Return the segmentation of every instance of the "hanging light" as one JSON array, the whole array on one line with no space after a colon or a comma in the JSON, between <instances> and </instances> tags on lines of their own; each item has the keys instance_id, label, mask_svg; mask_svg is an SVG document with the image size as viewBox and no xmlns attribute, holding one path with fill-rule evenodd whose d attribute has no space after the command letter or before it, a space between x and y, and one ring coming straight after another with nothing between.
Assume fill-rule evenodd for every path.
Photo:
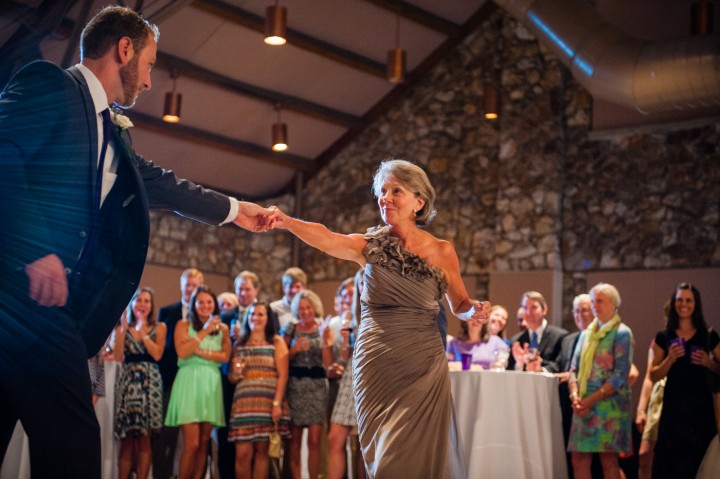
<instances>
[{"instance_id":1,"label":"hanging light","mask_svg":"<svg viewBox=\"0 0 720 479\"><path fill-rule=\"evenodd\" d=\"M484 115L486 119L490 120L494 120L499 118L499 95L498 91L495 86L487 82L484 87L484 96L483 100L484 110Z\"/></svg>"},{"instance_id":2,"label":"hanging light","mask_svg":"<svg viewBox=\"0 0 720 479\"><path fill-rule=\"evenodd\" d=\"M277 112L277 122L272 125L271 136L272 134L272 147L273 151L280 152L284 151L288 149L287 138L287 125L281 121L281 105L277 104L275 108Z\"/></svg>"},{"instance_id":3,"label":"hanging light","mask_svg":"<svg viewBox=\"0 0 720 479\"><path fill-rule=\"evenodd\" d=\"M387 80L390 82L395 84L403 82L405 78L406 62L406 52L399 47L400 25L400 16L397 14L396 21L396 29L395 48L387 51Z\"/></svg>"},{"instance_id":4,"label":"hanging light","mask_svg":"<svg viewBox=\"0 0 720 479\"><path fill-rule=\"evenodd\" d=\"M699 35L713 33L714 29L714 4L710 1L699 1L693 3L691 6L691 34L695 35Z\"/></svg>"},{"instance_id":5,"label":"hanging light","mask_svg":"<svg viewBox=\"0 0 720 479\"><path fill-rule=\"evenodd\" d=\"M178 123L180 120L180 114L182 95L176 92L176 81L179 75L176 70L172 69L171 76L173 80L173 86L172 91L165 94L165 99L162 119L166 122L173 123Z\"/></svg>"},{"instance_id":6,"label":"hanging light","mask_svg":"<svg viewBox=\"0 0 720 479\"><path fill-rule=\"evenodd\" d=\"M278 46L286 44L286 31L287 9L284 7L278 5L278 0L276 0L275 5L269 6L266 9L265 26L265 37L264 42L269 45Z\"/></svg>"}]
</instances>

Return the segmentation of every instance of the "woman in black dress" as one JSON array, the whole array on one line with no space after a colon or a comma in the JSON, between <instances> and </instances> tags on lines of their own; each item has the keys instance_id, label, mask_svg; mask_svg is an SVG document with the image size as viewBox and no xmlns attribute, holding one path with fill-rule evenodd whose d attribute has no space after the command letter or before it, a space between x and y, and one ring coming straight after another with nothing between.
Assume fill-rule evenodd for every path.
<instances>
[{"instance_id":1,"label":"woman in black dress","mask_svg":"<svg viewBox=\"0 0 720 479\"><path fill-rule=\"evenodd\" d=\"M650 375L653 383L667 376L652 473L654 479L671 478L694 478L709 444L716 434L713 399L708 382L708 370L720 372L720 338L717 332L709 329L704 319L699 291L689 283L680 283L673 291L666 329L657 333L653 347L653 364Z\"/></svg>"}]
</instances>

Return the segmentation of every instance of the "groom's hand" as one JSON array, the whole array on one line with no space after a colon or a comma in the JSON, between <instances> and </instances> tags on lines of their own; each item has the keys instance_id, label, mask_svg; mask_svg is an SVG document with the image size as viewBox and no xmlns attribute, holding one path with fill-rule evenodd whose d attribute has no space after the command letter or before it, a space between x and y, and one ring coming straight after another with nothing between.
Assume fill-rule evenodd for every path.
<instances>
[{"instance_id":1,"label":"groom's hand","mask_svg":"<svg viewBox=\"0 0 720 479\"><path fill-rule=\"evenodd\" d=\"M68 289L67 280L62 262L58 256L54 254L50 254L26 265L24 269L29 281L29 297L41 306L50 307L56 306L60 307L65 305L68 295Z\"/></svg>"},{"instance_id":2,"label":"groom's hand","mask_svg":"<svg viewBox=\"0 0 720 479\"><path fill-rule=\"evenodd\" d=\"M256 204L242 201L238 201L238 213L233 222L238 226L251 232L260 232L267 231L271 226L271 218L273 213L270 209L264 208Z\"/></svg>"}]
</instances>

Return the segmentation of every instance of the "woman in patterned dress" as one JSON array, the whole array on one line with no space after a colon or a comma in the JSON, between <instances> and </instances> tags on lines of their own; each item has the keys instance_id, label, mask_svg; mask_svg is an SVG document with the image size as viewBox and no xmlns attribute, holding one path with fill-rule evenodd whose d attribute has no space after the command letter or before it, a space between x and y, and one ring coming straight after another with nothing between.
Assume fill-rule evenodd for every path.
<instances>
[{"instance_id":1,"label":"woman in patterned dress","mask_svg":"<svg viewBox=\"0 0 720 479\"><path fill-rule=\"evenodd\" d=\"M122 369L116 383L115 404L115 437L121 441L118 462L119 479L125 479L130 476L132 464L136 463L136 475L138 479L147 479L152 462L150 434L153 430L157 431L162 427L163 387L159 369L157 363L163 355L167 328L164 323L158 323L154 315L154 302L152 290L142 287L134 295L116 332L115 359L123 363Z\"/></svg>"},{"instance_id":2,"label":"woman in patterned dress","mask_svg":"<svg viewBox=\"0 0 720 479\"><path fill-rule=\"evenodd\" d=\"M220 319L218 302L211 290L204 286L199 286L194 292L190 301L191 308L187 318L177 322L174 334L174 342L178 357L178 370L172 389L165 422L166 426L179 426L183 437L183 448L180 459L178 479L200 479L204 474L206 467L206 454L212 427L225 425L220 368L221 364L229 360L231 351L229 329Z\"/></svg>"},{"instance_id":3,"label":"woman in patterned dress","mask_svg":"<svg viewBox=\"0 0 720 479\"><path fill-rule=\"evenodd\" d=\"M613 285L600 283L589 290L595 319L580 335L572 362L572 369L577 372L577 380L571 380L569 387L573 413L568 449L572 454L574 477L578 479L591 478L592 453L599 453L604 478L620 478L618 453L632 453L631 435L630 390L628 378L632 362L634 342L631 330L622 322L617 312L621 302L620 295Z\"/></svg>"},{"instance_id":4,"label":"woman in patterned dress","mask_svg":"<svg viewBox=\"0 0 720 479\"><path fill-rule=\"evenodd\" d=\"M284 333L284 338L289 350L289 376L287 390L291 421L290 463L293 479L301 479L301 444L303 428L308 427L307 447L308 451L308 466L310 479L317 479L319 470L320 444L327 406L328 387L325 370L332 362L333 333L331 328L324 328L322 339L319 332L319 322L323 315L322 303L317 295L308 289L295 294L291 304L291 310L294 317L298 322L288 324Z\"/></svg>"},{"instance_id":5,"label":"woman in patterned dress","mask_svg":"<svg viewBox=\"0 0 720 479\"><path fill-rule=\"evenodd\" d=\"M284 399L288 376L288 350L284 340L275 332L276 314L267 303L255 303L249 306L243 328L243 333L235 345L228 379L237 385L235 389L229 425L228 441L235 442L236 455L235 468L235 479L247 478L264 479L268 477L269 467L268 449L270 432L277 429L284 438L289 437L289 415L287 403Z\"/></svg>"}]
</instances>

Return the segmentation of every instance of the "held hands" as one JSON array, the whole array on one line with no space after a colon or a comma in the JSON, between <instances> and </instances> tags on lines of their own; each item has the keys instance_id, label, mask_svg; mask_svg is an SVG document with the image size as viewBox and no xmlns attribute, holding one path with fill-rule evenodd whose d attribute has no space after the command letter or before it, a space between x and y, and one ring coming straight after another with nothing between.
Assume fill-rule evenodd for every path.
<instances>
[{"instance_id":1,"label":"held hands","mask_svg":"<svg viewBox=\"0 0 720 479\"><path fill-rule=\"evenodd\" d=\"M592 406L586 398L580 399L579 396L575 396L572 407L574 413L579 415L579 416L583 417L588 415L590 411L590 407Z\"/></svg>"},{"instance_id":2,"label":"held hands","mask_svg":"<svg viewBox=\"0 0 720 479\"><path fill-rule=\"evenodd\" d=\"M263 232L271 229L273 220L275 213L272 208L264 208L256 204L242 201L238 201L238 213L233 222L238 226L252 232Z\"/></svg>"},{"instance_id":3,"label":"held hands","mask_svg":"<svg viewBox=\"0 0 720 479\"><path fill-rule=\"evenodd\" d=\"M271 215L269 219L269 229L284 229L288 228L291 217L290 217L279 209L277 206L271 206L267 209L271 211Z\"/></svg>"},{"instance_id":4,"label":"held hands","mask_svg":"<svg viewBox=\"0 0 720 479\"><path fill-rule=\"evenodd\" d=\"M68 297L68 287L67 280L62 262L58 256L54 254L50 254L34 261L26 265L24 269L29 281L29 295L30 299L45 307L61 307L65 305Z\"/></svg>"}]
</instances>

